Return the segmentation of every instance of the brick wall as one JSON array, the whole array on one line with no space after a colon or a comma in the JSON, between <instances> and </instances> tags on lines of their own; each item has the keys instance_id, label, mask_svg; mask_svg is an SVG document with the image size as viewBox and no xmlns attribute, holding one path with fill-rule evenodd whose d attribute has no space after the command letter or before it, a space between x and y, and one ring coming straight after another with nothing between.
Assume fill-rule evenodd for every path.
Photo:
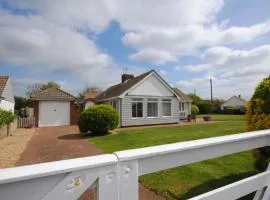
<instances>
[{"instance_id":1,"label":"brick wall","mask_svg":"<svg viewBox=\"0 0 270 200\"><path fill-rule=\"evenodd\" d=\"M70 124L73 125L77 125L78 123L79 118L80 114L83 110L83 105L81 104L75 104L74 101L70 103Z\"/></svg>"}]
</instances>

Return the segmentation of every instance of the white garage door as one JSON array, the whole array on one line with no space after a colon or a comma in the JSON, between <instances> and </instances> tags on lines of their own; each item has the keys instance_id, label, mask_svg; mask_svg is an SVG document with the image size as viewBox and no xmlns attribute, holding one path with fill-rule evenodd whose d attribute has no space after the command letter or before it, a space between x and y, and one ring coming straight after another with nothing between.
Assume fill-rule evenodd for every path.
<instances>
[{"instance_id":1,"label":"white garage door","mask_svg":"<svg viewBox=\"0 0 270 200\"><path fill-rule=\"evenodd\" d=\"M66 102L48 101L40 101L39 104L39 127L54 126L70 125L70 102Z\"/></svg>"}]
</instances>

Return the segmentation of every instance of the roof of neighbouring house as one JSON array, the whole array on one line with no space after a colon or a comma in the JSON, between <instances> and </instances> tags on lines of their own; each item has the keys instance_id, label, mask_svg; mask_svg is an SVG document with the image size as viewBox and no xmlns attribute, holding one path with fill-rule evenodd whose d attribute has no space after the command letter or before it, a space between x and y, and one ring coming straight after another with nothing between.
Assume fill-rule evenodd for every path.
<instances>
[{"instance_id":1,"label":"roof of neighbouring house","mask_svg":"<svg viewBox=\"0 0 270 200\"><path fill-rule=\"evenodd\" d=\"M0 76L0 97L2 97L3 92L7 84L9 77L10 76Z\"/></svg>"},{"instance_id":2,"label":"roof of neighbouring house","mask_svg":"<svg viewBox=\"0 0 270 200\"><path fill-rule=\"evenodd\" d=\"M111 98L120 96L123 93L138 83L153 72L155 71L153 70L152 70L145 73L135 77L123 83L117 84L110 87L106 90L98 95L96 98L97 101L99 101Z\"/></svg>"},{"instance_id":3,"label":"roof of neighbouring house","mask_svg":"<svg viewBox=\"0 0 270 200\"><path fill-rule=\"evenodd\" d=\"M94 100L100 93L101 92L93 91L91 92L89 92L85 94L84 100Z\"/></svg>"},{"instance_id":4,"label":"roof of neighbouring house","mask_svg":"<svg viewBox=\"0 0 270 200\"><path fill-rule=\"evenodd\" d=\"M192 99L189 98L188 95L187 95L184 93L178 88L174 87L173 89L178 96L184 101L192 102Z\"/></svg>"},{"instance_id":5,"label":"roof of neighbouring house","mask_svg":"<svg viewBox=\"0 0 270 200\"><path fill-rule=\"evenodd\" d=\"M31 95L31 99L36 100L59 101L72 101L76 99L74 96L60 89L54 88L48 88L48 89L41 91L35 94Z\"/></svg>"},{"instance_id":6,"label":"roof of neighbouring house","mask_svg":"<svg viewBox=\"0 0 270 200\"><path fill-rule=\"evenodd\" d=\"M236 98L244 103L247 103L245 102L247 101L242 98L238 96L235 95L225 101L222 105L234 98Z\"/></svg>"}]
</instances>

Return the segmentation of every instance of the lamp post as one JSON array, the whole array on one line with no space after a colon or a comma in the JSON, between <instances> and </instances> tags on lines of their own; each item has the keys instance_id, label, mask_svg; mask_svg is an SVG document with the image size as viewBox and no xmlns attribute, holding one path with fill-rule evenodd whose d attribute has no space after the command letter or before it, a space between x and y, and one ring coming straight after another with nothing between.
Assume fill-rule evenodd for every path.
<instances>
[{"instance_id":1,"label":"lamp post","mask_svg":"<svg viewBox=\"0 0 270 200\"><path fill-rule=\"evenodd\" d=\"M210 75L209 80L210 78L210 84L211 98L211 112L213 112L213 95L212 82L212 78Z\"/></svg>"}]
</instances>

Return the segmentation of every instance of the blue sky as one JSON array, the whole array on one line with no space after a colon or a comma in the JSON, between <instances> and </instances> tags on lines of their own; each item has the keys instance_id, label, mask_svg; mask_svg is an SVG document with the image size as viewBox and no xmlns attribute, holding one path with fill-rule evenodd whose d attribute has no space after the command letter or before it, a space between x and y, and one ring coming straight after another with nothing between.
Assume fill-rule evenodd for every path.
<instances>
[{"instance_id":1,"label":"blue sky","mask_svg":"<svg viewBox=\"0 0 270 200\"><path fill-rule=\"evenodd\" d=\"M66 4L54 0L38 1L0 0L0 74L12 76L15 94L24 95L26 86L35 83L41 83L52 80L61 84L62 88L75 95L87 86L97 86L103 89L113 84L118 83L123 72L132 73L137 75L151 69L155 69L171 85L180 87L184 92L191 92L195 89L204 98L209 98L209 76L213 77L214 89L214 96L220 98L228 98L233 95L240 94L246 98L250 97L257 83L264 77L270 74L270 1L266 0L251 1L237 0L211 0L205 1L197 0L143 1L109 0L89 1L65 1Z\"/></svg>"}]
</instances>

